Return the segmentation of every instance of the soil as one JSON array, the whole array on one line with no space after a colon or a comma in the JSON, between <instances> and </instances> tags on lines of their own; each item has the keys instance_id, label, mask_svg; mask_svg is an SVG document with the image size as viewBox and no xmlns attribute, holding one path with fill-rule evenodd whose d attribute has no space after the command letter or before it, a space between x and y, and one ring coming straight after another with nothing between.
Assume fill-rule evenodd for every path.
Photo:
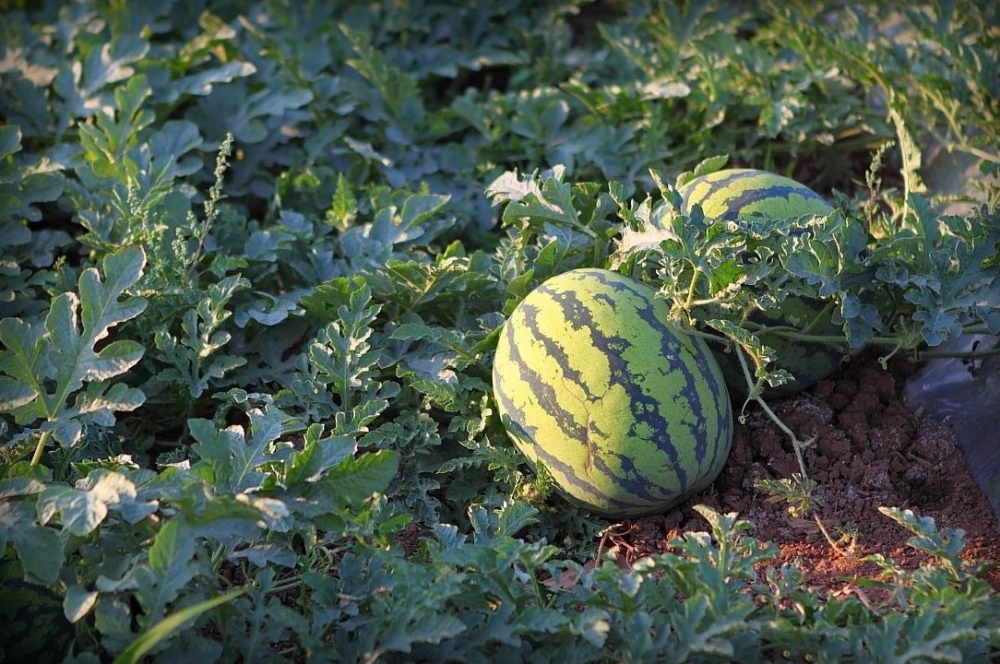
<instances>
[{"instance_id":1,"label":"soil","mask_svg":"<svg viewBox=\"0 0 1000 664\"><path fill-rule=\"evenodd\" d=\"M772 409L801 439L816 438L804 454L808 474L818 485L815 494L822 499L821 520L835 540L843 529L851 532L854 540L840 543L847 556L832 548L812 519L793 518L783 500L775 500L754 486L755 480L787 478L800 470L790 439L757 407L747 409L745 423L737 426L732 454L722 474L708 490L667 514L622 522L601 543L624 566L647 554L667 550L667 541L682 532L707 530L707 523L691 506L701 503L723 513L734 512L757 526L749 535L780 547L781 554L773 564L798 563L810 585L833 594L856 593L867 603L872 592L857 581L880 578L881 568L863 558L880 553L908 571L928 562L930 557L905 545L912 534L878 511L879 506L898 507L935 520L939 531L958 529L966 531L963 558L972 561L1000 561L1000 534L992 508L968 470L962 449L949 425L907 410L902 394L906 380L918 367L905 361L894 361L883 371L874 354L862 354L845 365L837 374L809 389L771 404ZM1000 568L986 572L990 584L1000 591Z\"/></svg>"}]
</instances>

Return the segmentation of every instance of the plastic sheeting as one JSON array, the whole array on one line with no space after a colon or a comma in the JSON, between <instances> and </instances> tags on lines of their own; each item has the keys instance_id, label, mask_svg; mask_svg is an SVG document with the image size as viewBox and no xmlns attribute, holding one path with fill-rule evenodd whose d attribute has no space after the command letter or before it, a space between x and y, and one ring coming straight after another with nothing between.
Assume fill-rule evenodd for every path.
<instances>
[{"instance_id":1,"label":"plastic sheeting","mask_svg":"<svg viewBox=\"0 0 1000 664\"><path fill-rule=\"evenodd\" d=\"M948 422L962 447L972 474L992 504L995 518L1000 526L1000 355L994 354L975 361L957 358L936 358L928 360L923 368L908 380L904 394L906 401L913 410L923 409L925 415ZM964 335L932 350L962 353L973 352L979 353L995 348L1000 350L1000 338L988 335Z\"/></svg>"}]
</instances>

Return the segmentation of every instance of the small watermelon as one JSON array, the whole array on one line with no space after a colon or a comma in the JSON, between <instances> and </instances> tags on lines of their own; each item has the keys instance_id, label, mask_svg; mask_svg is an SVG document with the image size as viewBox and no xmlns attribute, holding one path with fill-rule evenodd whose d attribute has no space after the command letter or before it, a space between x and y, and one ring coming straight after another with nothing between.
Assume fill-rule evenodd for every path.
<instances>
[{"instance_id":1,"label":"small watermelon","mask_svg":"<svg viewBox=\"0 0 1000 664\"><path fill-rule=\"evenodd\" d=\"M678 190L682 198L681 211L688 216L696 203L700 206L707 220L744 221L780 221L807 215L828 216L835 209L816 192L793 180L770 172L753 169L726 169L693 179ZM774 349L777 355L777 366L791 373L795 380L777 387L767 388L764 393L771 398L785 396L810 387L835 371L843 360L844 352L841 348L821 343L797 342L778 335L766 333L760 336L764 344ZM808 333L825 336L843 336L842 328L832 322L830 312L824 314L825 304L819 300L790 296L785 298L779 311L754 313L750 318L752 322L769 326L792 326L801 329L811 325ZM738 360L732 352L727 353L712 345L733 395L741 400L746 398L747 386Z\"/></svg>"},{"instance_id":2,"label":"small watermelon","mask_svg":"<svg viewBox=\"0 0 1000 664\"><path fill-rule=\"evenodd\" d=\"M500 416L511 438L532 464L542 464L569 501L609 518L635 517L664 511L704 488L720 473L732 446L733 414L720 367L703 339L686 334L668 322L668 305L646 285L611 271L585 268L569 271L546 281L521 301L502 329L493 365L493 386Z\"/></svg>"}]
</instances>

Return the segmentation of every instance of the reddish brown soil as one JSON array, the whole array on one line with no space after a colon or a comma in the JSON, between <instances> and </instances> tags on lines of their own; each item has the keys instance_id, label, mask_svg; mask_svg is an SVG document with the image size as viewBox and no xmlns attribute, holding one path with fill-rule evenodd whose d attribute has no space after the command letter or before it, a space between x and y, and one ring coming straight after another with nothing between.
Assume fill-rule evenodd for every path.
<instances>
[{"instance_id":1,"label":"reddish brown soil","mask_svg":"<svg viewBox=\"0 0 1000 664\"><path fill-rule=\"evenodd\" d=\"M808 582L835 595L847 592L866 594L854 582L861 578L879 578L879 567L862 559L869 554L882 554L909 570L929 561L927 556L905 545L911 534L878 511L879 506L899 507L934 519L939 529L963 529L966 533L965 557L971 561L1000 561L1000 534L990 505L969 473L961 447L948 425L910 412L902 401L903 386L916 367L900 360L883 371L871 354L857 357L833 377L804 392L771 404L776 413L802 439L815 438L815 444L804 452L809 476L819 484L816 493L823 501L821 519L835 539L845 527L857 535L851 556L842 555L829 545L813 521L792 518L784 501L775 501L753 485L758 478L784 478L799 470L791 442L757 406L747 411L746 423L737 427L732 454L725 470L709 490L665 515L624 522L605 539L605 549L616 555L620 564L627 564L644 555L667 549L667 541L680 532L708 529L706 521L690 507L701 502L721 512L736 512L757 526L749 535L778 545L782 551L775 564L797 561ZM993 569L986 578L1000 591L1000 570Z\"/></svg>"}]
</instances>

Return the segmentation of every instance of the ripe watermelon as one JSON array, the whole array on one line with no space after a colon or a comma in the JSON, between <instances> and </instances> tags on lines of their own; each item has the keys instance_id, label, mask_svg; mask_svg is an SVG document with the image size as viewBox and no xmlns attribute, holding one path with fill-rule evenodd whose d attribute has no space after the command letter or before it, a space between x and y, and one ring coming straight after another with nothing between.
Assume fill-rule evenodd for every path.
<instances>
[{"instance_id":1,"label":"ripe watermelon","mask_svg":"<svg viewBox=\"0 0 1000 664\"><path fill-rule=\"evenodd\" d=\"M542 464L569 501L612 519L662 512L707 486L720 472L732 447L733 413L718 363L702 339L688 335L668 322L668 305L646 285L605 269L578 269L551 278L527 296L512 313L501 332L493 365L493 386L500 416L511 438L532 464Z\"/></svg>"},{"instance_id":2,"label":"ripe watermelon","mask_svg":"<svg viewBox=\"0 0 1000 664\"><path fill-rule=\"evenodd\" d=\"M780 221L807 215L827 216L835 209L816 192L793 180L770 172L752 169L725 169L692 180L678 190L682 198L681 211L688 216L695 204L700 205L707 220L744 221ZM777 366L790 372L796 379L784 385L767 388L763 393L769 397L781 397L808 388L829 375L838 368L844 356L843 349L828 344L794 341L778 335L764 333L761 337L763 343L777 351ZM792 326L801 329L811 324L809 334L843 337L842 328L832 322L830 312L824 313L825 304L820 300L790 296L785 298L779 311L756 312L749 317L752 322L769 326ZM746 399L747 387L737 357L712 345L733 395L741 400Z\"/></svg>"}]
</instances>

